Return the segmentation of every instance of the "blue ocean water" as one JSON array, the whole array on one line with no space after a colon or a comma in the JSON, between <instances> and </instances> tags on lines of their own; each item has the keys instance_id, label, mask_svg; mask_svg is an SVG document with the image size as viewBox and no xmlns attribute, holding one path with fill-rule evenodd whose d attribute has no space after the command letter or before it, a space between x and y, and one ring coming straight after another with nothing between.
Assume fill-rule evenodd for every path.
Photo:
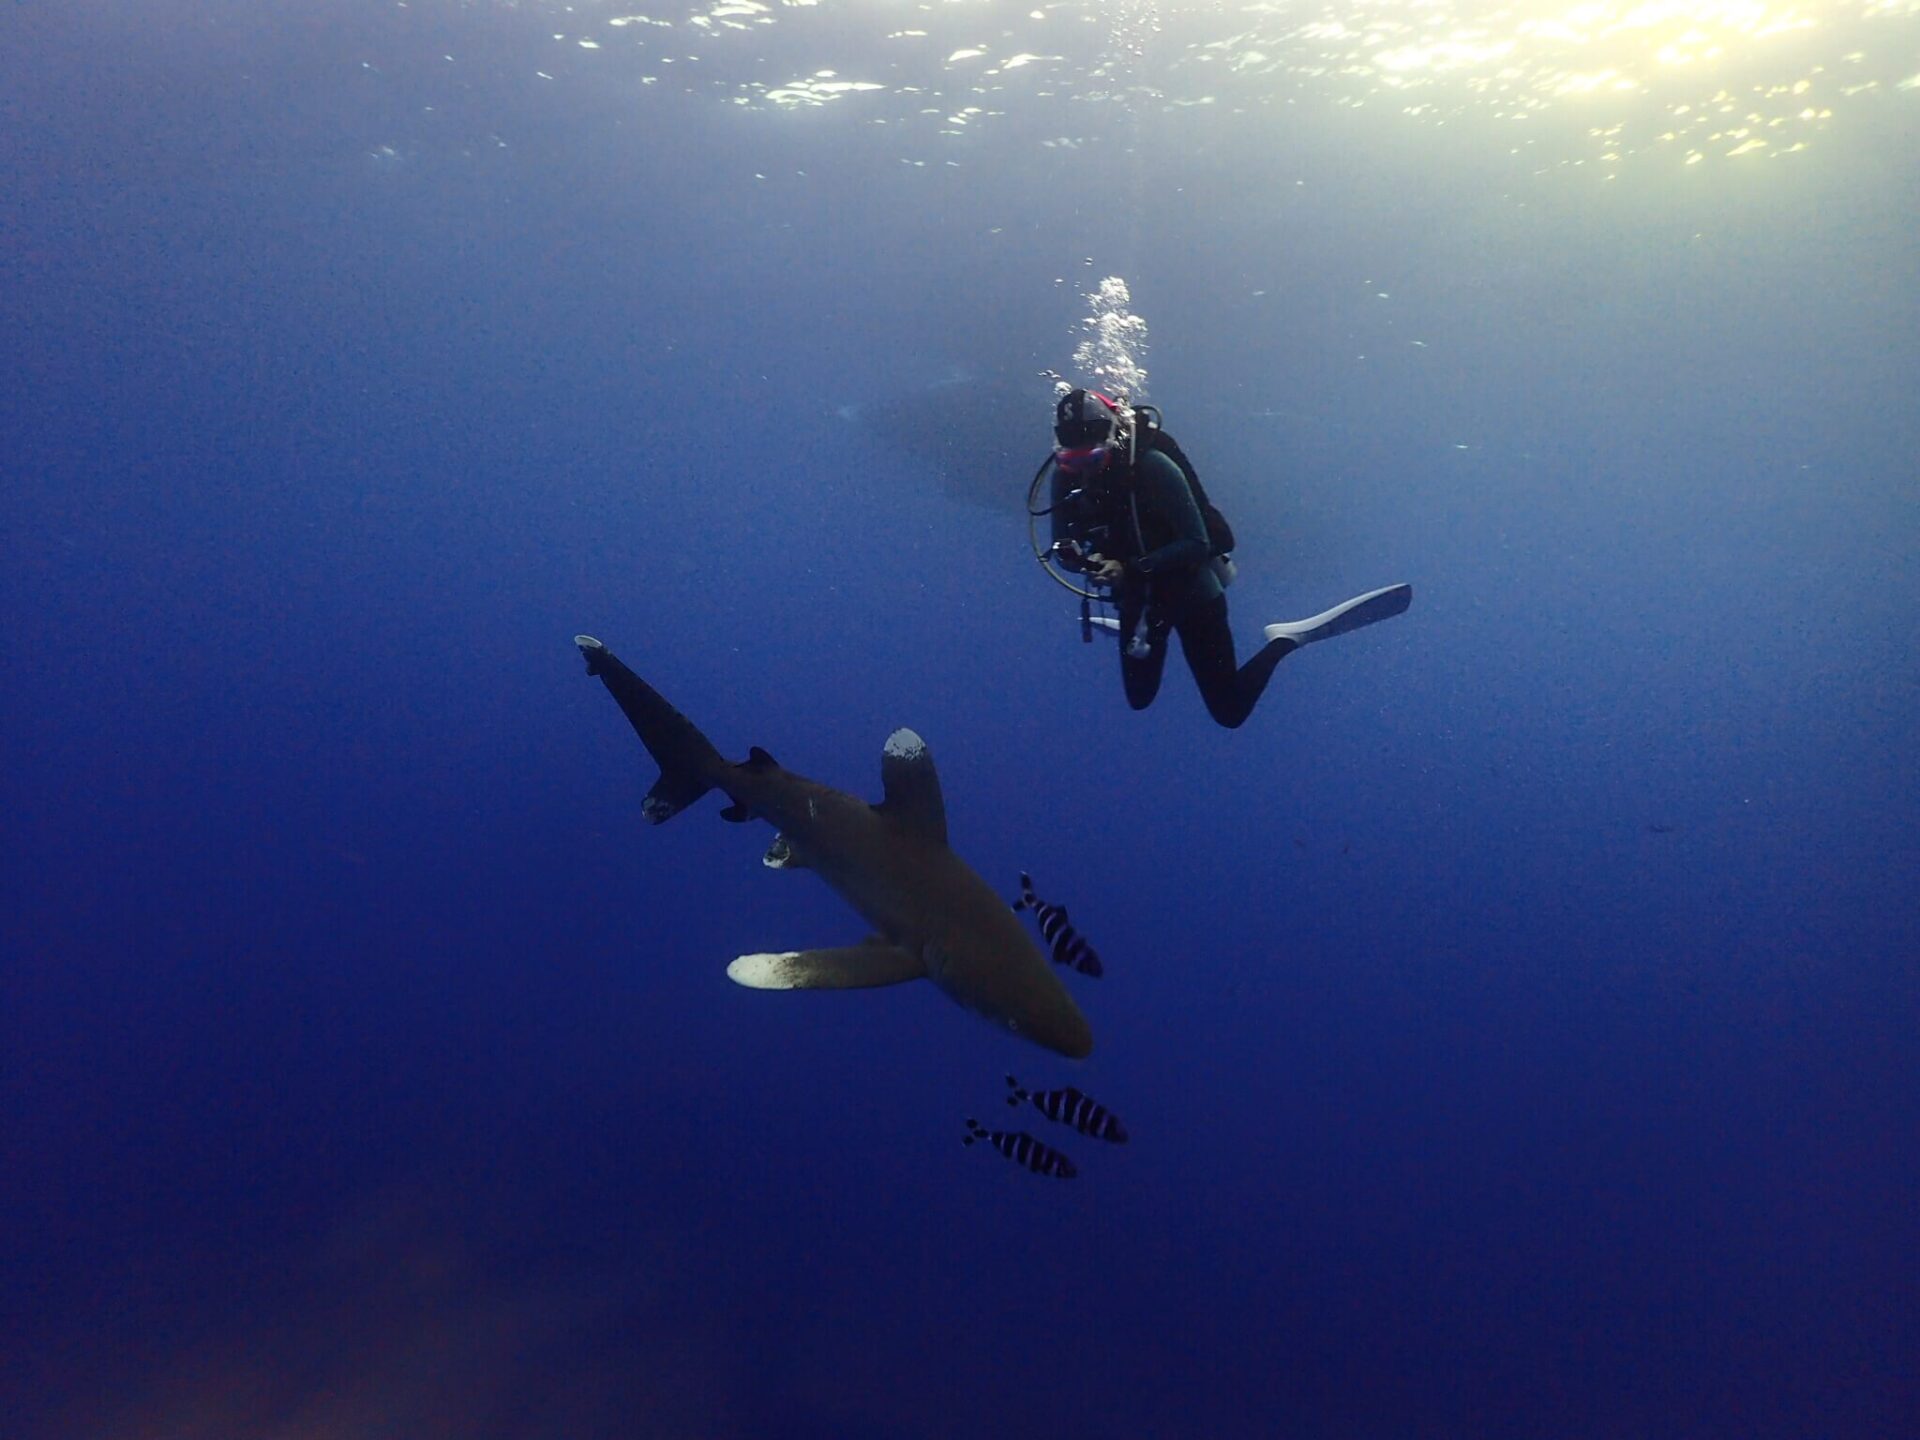
<instances>
[{"instance_id":1,"label":"blue ocean water","mask_svg":"<svg viewBox=\"0 0 1920 1440\"><path fill-rule=\"evenodd\" d=\"M0 657L0 1277L0 1434L22 1437L1912 1436L1920 1427L1920 996L1916 818L1920 208L1911 5L1758 12L1575 10L762 6L77 4L0 15ZM955 848L1010 898L1024 869L1101 949L1108 975L1076 985L1098 1045L1077 1065L997 1033L922 984L851 994L753 994L724 979L737 953L858 941L863 923L817 879L763 869L766 827L721 825L714 800L656 830L638 819L653 766L570 642L597 633L735 756L759 744L796 771L877 798L881 741L910 724L938 760ZM1128 283L1148 388L1240 533L1237 638L1391 580L1415 585L1408 615L1288 658L1243 730L1212 725L1177 654L1151 710L1127 710L1110 646L1080 644L1075 603L1033 564L1020 503L1098 281ZM1130 1144L1104 1147L1001 1104L1007 1071L1034 1087L1077 1084L1126 1119ZM969 1115L1056 1142L1081 1168L1065 1185L959 1143Z\"/></svg>"}]
</instances>

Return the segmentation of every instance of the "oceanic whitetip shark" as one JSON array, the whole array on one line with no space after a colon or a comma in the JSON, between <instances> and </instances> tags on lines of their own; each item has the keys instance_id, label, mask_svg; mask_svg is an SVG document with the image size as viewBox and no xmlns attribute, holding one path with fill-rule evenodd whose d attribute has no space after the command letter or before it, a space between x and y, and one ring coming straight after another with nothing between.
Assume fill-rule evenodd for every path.
<instances>
[{"instance_id":1,"label":"oceanic whitetip shark","mask_svg":"<svg viewBox=\"0 0 1920 1440\"><path fill-rule=\"evenodd\" d=\"M1006 1030L1074 1059L1091 1053L1091 1027L1012 908L949 847L942 792L930 751L914 730L899 728L886 741L880 762L884 799L876 805L788 771L757 746L741 763L724 760L704 734L593 636L575 636L590 673L602 679L661 770L641 806L645 819L659 825L716 788L731 801L721 817L733 821L765 819L779 831L763 862L771 867L812 869L859 912L876 932L863 944L834 948L741 955L727 969L734 982L756 989L866 988L926 978L957 1002Z\"/></svg>"}]
</instances>

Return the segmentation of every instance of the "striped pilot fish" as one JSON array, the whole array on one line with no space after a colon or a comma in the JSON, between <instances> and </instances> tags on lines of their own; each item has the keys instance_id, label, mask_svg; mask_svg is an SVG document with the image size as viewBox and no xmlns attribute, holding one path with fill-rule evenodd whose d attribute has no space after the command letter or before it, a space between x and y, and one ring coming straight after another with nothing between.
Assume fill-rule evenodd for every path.
<instances>
[{"instance_id":1,"label":"striped pilot fish","mask_svg":"<svg viewBox=\"0 0 1920 1440\"><path fill-rule=\"evenodd\" d=\"M1051 957L1055 963L1070 966L1081 973L1096 978L1103 974L1102 963L1091 945L1069 923L1067 909L1039 899L1033 890L1030 876L1023 871L1020 876L1022 896L1012 904L1015 911L1027 909L1033 912L1042 935L1051 947Z\"/></svg>"},{"instance_id":2,"label":"striped pilot fish","mask_svg":"<svg viewBox=\"0 0 1920 1440\"><path fill-rule=\"evenodd\" d=\"M1006 1104L1017 1107L1024 1100L1049 1118L1090 1137L1114 1143L1127 1143L1128 1135L1122 1122L1109 1110L1073 1086L1034 1093L1022 1088L1015 1077L1009 1073L1005 1078L1010 1090Z\"/></svg>"},{"instance_id":3,"label":"striped pilot fish","mask_svg":"<svg viewBox=\"0 0 1920 1440\"><path fill-rule=\"evenodd\" d=\"M977 1140L986 1140L1003 1155L1037 1174L1064 1179L1076 1178L1078 1170L1065 1155L1026 1133L989 1130L970 1117L967 1121L968 1132L962 1143L970 1146Z\"/></svg>"}]
</instances>

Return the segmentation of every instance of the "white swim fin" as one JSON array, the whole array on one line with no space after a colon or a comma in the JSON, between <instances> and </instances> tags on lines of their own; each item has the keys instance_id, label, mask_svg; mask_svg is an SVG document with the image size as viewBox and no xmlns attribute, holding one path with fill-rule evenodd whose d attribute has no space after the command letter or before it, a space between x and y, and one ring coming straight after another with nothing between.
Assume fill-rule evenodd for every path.
<instances>
[{"instance_id":1,"label":"white swim fin","mask_svg":"<svg viewBox=\"0 0 1920 1440\"><path fill-rule=\"evenodd\" d=\"M1284 638L1292 640L1298 646L1344 634L1403 613L1409 608L1412 596L1412 586L1403 583L1381 588L1350 599L1319 614L1303 620L1271 624L1264 627L1265 638L1269 641Z\"/></svg>"}]
</instances>

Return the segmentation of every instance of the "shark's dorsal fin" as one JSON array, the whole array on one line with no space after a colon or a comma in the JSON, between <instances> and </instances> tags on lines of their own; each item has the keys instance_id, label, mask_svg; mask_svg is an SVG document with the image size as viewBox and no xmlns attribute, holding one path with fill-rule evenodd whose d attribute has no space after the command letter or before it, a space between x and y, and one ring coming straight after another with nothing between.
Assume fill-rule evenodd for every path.
<instances>
[{"instance_id":1,"label":"shark's dorsal fin","mask_svg":"<svg viewBox=\"0 0 1920 1440\"><path fill-rule=\"evenodd\" d=\"M743 768L755 771L778 767L778 762L767 752L759 746L752 746L750 750L748 760L743 764Z\"/></svg>"},{"instance_id":2,"label":"shark's dorsal fin","mask_svg":"<svg viewBox=\"0 0 1920 1440\"><path fill-rule=\"evenodd\" d=\"M929 749L919 735L909 728L897 729L884 744L882 760L883 802L875 808L910 832L942 844L947 843L947 825L939 779Z\"/></svg>"}]
</instances>

